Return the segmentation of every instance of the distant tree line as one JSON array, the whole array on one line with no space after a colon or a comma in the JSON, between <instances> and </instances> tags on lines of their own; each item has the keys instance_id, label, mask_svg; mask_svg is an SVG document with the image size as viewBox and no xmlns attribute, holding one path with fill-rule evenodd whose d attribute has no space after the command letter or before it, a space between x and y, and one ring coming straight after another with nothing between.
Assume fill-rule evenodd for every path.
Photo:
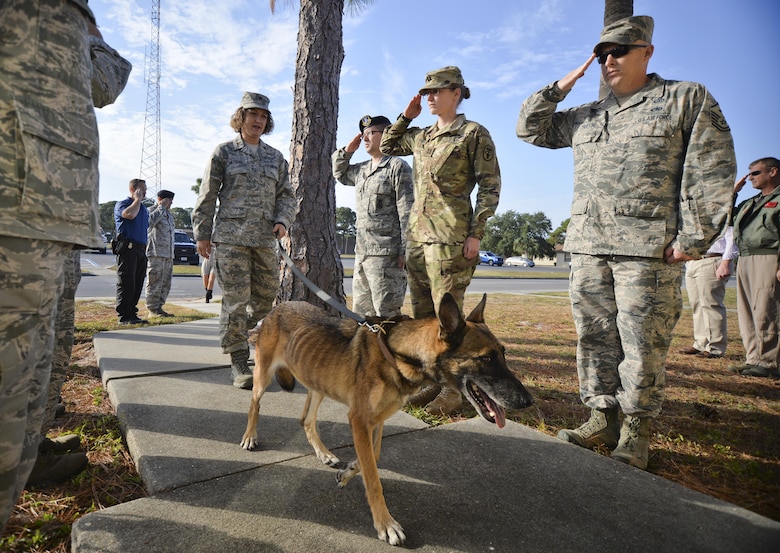
<instances>
[{"instance_id":1,"label":"distant tree line","mask_svg":"<svg viewBox=\"0 0 780 553\"><path fill-rule=\"evenodd\" d=\"M481 248L504 256L521 255L531 258L539 259L543 258L554 259L556 254L556 245L564 243L569 218L553 231L551 223L544 213L521 214L511 210L489 218L485 236L481 242ZM347 244L356 237L356 214L350 207L337 207L336 212L336 230L339 241L339 247L342 252L347 250Z\"/></svg>"}]
</instances>

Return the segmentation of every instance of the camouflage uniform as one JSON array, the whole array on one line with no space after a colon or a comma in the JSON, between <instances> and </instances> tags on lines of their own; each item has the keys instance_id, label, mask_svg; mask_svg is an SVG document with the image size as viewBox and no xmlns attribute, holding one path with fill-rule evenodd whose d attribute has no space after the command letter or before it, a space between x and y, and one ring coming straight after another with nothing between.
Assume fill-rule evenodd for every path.
<instances>
[{"instance_id":1,"label":"camouflage uniform","mask_svg":"<svg viewBox=\"0 0 780 553\"><path fill-rule=\"evenodd\" d=\"M518 137L532 144L549 148L573 147L574 159L574 196L564 249L573 253L570 286L572 307L579 338L577 356L581 398L586 405L599 410L621 407L625 414L638 417L655 416L660 412L664 397L666 353L681 310L682 264L666 265L662 255L667 245L693 257L700 257L723 230L729 213L736 167L731 133L717 103L701 84L687 82L667 81L652 73L646 86L619 104L611 91L603 100L555 113L556 106L565 96L555 82L529 97L522 106L516 129Z\"/></svg>"},{"instance_id":2,"label":"camouflage uniform","mask_svg":"<svg viewBox=\"0 0 780 553\"><path fill-rule=\"evenodd\" d=\"M0 526L4 526L28 477L37 454L51 370L57 300L62 290L63 266L74 245L100 247L98 208L98 137L91 90L92 68L89 53L88 20L95 22L85 0L9 0L0 7L0 187L0 344L0 470Z\"/></svg>"},{"instance_id":3,"label":"camouflage uniform","mask_svg":"<svg viewBox=\"0 0 780 553\"><path fill-rule=\"evenodd\" d=\"M210 240L215 244L217 278L223 294L220 321L220 343L225 354L248 349L247 329L252 327L270 311L279 286L279 265L273 229L274 223L280 223L289 229L295 215L296 203L289 179L287 162L279 151L261 141L254 153L239 135L233 140L220 145L216 148L206 169L192 216L195 240Z\"/></svg>"},{"instance_id":4,"label":"camouflage uniform","mask_svg":"<svg viewBox=\"0 0 780 553\"><path fill-rule=\"evenodd\" d=\"M413 315L416 318L435 314L443 293L450 292L462 308L463 297L480 257L468 260L463 257L463 244L468 236L483 239L487 219L494 214L498 204L501 183L500 172L493 141L487 129L475 122L469 121L461 113L447 128L439 129L438 123L426 128L408 127L409 121L402 117L384 131L381 146L382 152L388 155L414 155L414 201L409 218L406 261ZM470 196L476 184L478 188L476 204L472 209Z\"/></svg>"},{"instance_id":5,"label":"camouflage uniform","mask_svg":"<svg viewBox=\"0 0 780 553\"><path fill-rule=\"evenodd\" d=\"M148 239L146 249L146 253L148 261L146 277L146 304L149 311L153 313L161 311L170 291L172 278L174 251L174 233L175 225L172 213L158 203L149 209L149 218Z\"/></svg>"},{"instance_id":6,"label":"camouflage uniform","mask_svg":"<svg viewBox=\"0 0 780 553\"><path fill-rule=\"evenodd\" d=\"M75 330L75 296L82 274L80 264L82 251L73 249L68 256L64 265L63 289L57 303L57 312L55 322L55 348L53 354L51 375L44 418L41 430L41 438L44 438L53 425L62 387L67 375L67 371L70 366Z\"/></svg>"},{"instance_id":7,"label":"camouflage uniform","mask_svg":"<svg viewBox=\"0 0 780 553\"><path fill-rule=\"evenodd\" d=\"M351 166L349 162L353 154L340 147L333 155L333 174L342 184L356 187L357 232L353 278L353 311L364 316L391 317L400 314L407 286L405 270L398 266L398 261L405 253L405 234L413 198L412 172L408 164L400 158L385 156L374 169L371 159Z\"/></svg>"}]
</instances>

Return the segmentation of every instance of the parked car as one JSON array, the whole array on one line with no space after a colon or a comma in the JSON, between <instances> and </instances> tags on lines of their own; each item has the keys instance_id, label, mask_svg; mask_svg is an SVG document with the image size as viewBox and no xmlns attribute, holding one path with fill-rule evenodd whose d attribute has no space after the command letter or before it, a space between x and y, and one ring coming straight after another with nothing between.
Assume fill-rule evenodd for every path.
<instances>
[{"instance_id":1,"label":"parked car","mask_svg":"<svg viewBox=\"0 0 780 553\"><path fill-rule=\"evenodd\" d=\"M107 252L109 241L106 237L106 234L101 227L99 233L102 239L103 243L102 247L98 248L92 248L88 251L95 251L101 254L106 254Z\"/></svg>"},{"instance_id":2,"label":"parked car","mask_svg":"<svg viewBox=\"0 0 780 553\"><path fill-rule=\"evenodd\" d=\"M521 256L514 256L508 257L505 261L506 266L535 267L535 262L528 258Z\"/></svg>"},{"instance_id":3,"label":"parked car","mask_svg":"<svg viewBox=\"0 0 780 553\"><path fill-rule=\"evenodd\" d=\"M502 266L504 262L503 257L489 251L479 251L480 263L489 264L487 265L494 266L492 265Z\"/></svg>"},{"instance_id":4,"label":"parked car","mask_svg":"<svg viewBox=\"0 0 780 553\"><path fill-rule=\"evenodd\" d=\"M174 240L174 264L181 264L198 265L200 262L195 242L186 232L182 231L176 230Z\"/></svg>"}]
</instances>

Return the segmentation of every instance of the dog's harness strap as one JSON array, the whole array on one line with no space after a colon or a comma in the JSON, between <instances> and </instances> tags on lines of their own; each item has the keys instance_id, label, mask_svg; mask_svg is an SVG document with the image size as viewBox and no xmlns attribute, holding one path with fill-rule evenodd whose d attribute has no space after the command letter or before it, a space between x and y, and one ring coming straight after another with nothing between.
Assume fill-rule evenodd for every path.
<instances>
[{"instance_id":1,"label":"dog's harness strap","mask_svg":"<svg viewBox=\"0 0 780 553\"><path fill-rule=\"evenodd\" d=\"M376 333L377 339L380 349L387 360L394 369L398 369L394 358L386 344L383 334L384 330Z\"/></svg>"}]
</instances>

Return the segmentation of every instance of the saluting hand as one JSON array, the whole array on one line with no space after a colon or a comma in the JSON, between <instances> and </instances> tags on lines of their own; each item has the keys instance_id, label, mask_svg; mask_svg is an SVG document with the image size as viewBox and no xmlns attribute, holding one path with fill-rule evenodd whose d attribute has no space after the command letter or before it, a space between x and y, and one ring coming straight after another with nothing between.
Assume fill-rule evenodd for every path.
<instances>
[{"instance_id":1,"label":"saluting hand","mask_svg":"<svg viewBox=\"0 0 780 553\"><path fill-rule=\"evenodd\" d=\"M596 53L593 53L584 64L569 73L563 78L558 81L558 88L563 92L569 92L573 87L577 80L579 80L585 73L596 57Z\"/></svg>"},{"instance_id":2,"label":"saluting hand","mask_svg":"<svg viewBox=\"0 0 780 553\"><path fill-rule=\"evenodd\" d=\"M406 118L410 119L414 119L421 113L422 109L421 100L422 96L420 94L416 94L412 99L405 110L403 114Z\"/></svg>"},{"instance_id":3,"label":"saluting hand","mask_svg":"<svg viewBox=\"0 0 780 553\"><path fill-rule=\"evenodd\" d=\"M734 194L738 194L744 186L746 182L749 175L749 173L748 173L735 183L734 188Z\"/></svg>"},{"instance_id":4,"label":"saluting hand","mask_svg":"<svg viewBox=\"0 0 780 553\"><path fill-rule=\"evenodd\" d=\"M355 136L345 148L345 151L349 153L354 153L358 148L362 140L362 133Z\"/></svg>"}]
</instances>

